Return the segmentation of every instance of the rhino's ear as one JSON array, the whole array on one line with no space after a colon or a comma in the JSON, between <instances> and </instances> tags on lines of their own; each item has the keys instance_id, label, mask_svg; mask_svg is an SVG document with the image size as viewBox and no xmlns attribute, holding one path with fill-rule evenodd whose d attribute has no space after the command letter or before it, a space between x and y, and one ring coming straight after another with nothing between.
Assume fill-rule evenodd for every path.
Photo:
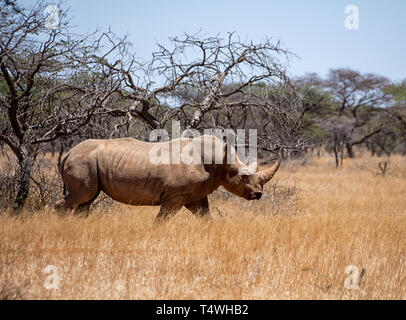
<instances>
[{"instance_id":1,"label":"rhino's ear","mask_svg":"<svg viewBox=\"0 0 406 320\"><path fill-rule=\"evenodd\" d=\"M238 174L239 173L239 169L236 163L235 162L235 151L232 146L227 144L227 139L223 137L223 164L225 165L228 176L231 178Z\"/></svg>"},{"instance_id":2,"label":"rhino's ear","mask_svg":"<svg viewBox=\"0 0 406 320\"><path fill-rule=\"evenodd\" d=\"M231 164L227 165L227 172L230 178L231 178L238 174L239 172L239 171L238 167L234 164Z\"/></svg>"},{"instance_id":3,"label":"rhino's ear","mask_svg":"<svg viewBox=\"0 0 406 320\"><path fill-rule=\"evenodd\" d=\"M243 165L238 168L239 174L244 176L248 176L253 175L256 173L257 169L257 165L256 163L252 163L248 165Z\"/></svg>"},{"instance_id":4,"label":"rhino's ear","mask_svg":"<svg viewBox=\"0 0 406 320\"><path fill-rule=\"evenodd\" d=\"M223 144L223 163L226 164L235 164L236 158L236 152L233 144L232 143L230 144L228 143L226 138L222 138L224 139Z\"/></svg>"},{"instance_id":5,"label":"rhino's ear","mask_svg":"<svg viewBox=\"0 0 406 320\"><path fill-rule=\"evenodd\" d=\"M226 139L223 136L223 164L228 164L228 155L227 151L228 153L228 148Z\"/></svg>"}]
</instances>

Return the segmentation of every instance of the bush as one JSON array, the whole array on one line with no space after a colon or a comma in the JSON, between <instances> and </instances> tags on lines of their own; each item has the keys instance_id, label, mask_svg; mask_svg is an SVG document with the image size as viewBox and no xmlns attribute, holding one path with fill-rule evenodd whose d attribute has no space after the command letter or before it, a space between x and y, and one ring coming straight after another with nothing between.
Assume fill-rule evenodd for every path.
<instances>
[{"instance_id":1,"label":"bush","mask_svg":"<svg viewBox=\"0 0 406 320\"><path fill-rule=\"evenodd\" d=\"M25 207L36 210L42 208L48 204L53 203L59 198L61 198L63 189L62 180L55 164L46 159L39 159L35 163L31 173L30 189L28 198ZM0 166L0 208L7 208L12 207L18 190L18 164L10 158Z\"/></svg>"}]
</instances>

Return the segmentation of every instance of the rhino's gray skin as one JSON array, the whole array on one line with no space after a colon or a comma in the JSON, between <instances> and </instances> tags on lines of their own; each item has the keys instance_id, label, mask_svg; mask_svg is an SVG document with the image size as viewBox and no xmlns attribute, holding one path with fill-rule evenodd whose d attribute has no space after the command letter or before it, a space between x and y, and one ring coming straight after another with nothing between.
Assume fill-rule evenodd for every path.
<instances>
[{"instance_id":1,"label":"rhino's gray skin","mask_svg":"<svg viewBox=\"0 0 406 320\"><path fill-rule=\"evenodd\" d=\"M70 150L62 160L61 173L66 191L64 199L58 201L55 207L59 209L75 210L82 209L88 210L92 202L102 191L118 202L134 205L161 205L156 221L165 220L175 213L183 206L189 209L193 214L204 217L210 217L207 195L211 193L220 186L224 186L229 192L248 200L259 199L262 195L264 185L271 179L278 169L281 161L280 155L273 167L257 173L240 161L234 151L235 161L227 161L226 150L227 144L212 135L192 139L182 138L178 141L181 150L190 143L201 144L202 156L201 164L155 164L151 162L150 155L151 148L156 147L158 143L144 142L131 138L100 140L91 139L83 141ZM212 162L208 164L202 163L205 151L207 163L207 139L211 139L212 151L208 155L213 157ZM219 164L215 163L215 150L220 150L222 159ZM177 140L166 142L157 142L168 146L171 155L173 143Z\"/></svg>"}]
</instances>

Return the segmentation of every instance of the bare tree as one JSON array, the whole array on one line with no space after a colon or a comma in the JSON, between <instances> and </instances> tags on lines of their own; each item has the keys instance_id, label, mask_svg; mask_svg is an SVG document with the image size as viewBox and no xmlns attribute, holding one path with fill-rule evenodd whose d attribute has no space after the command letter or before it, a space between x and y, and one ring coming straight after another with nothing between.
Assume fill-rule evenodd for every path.
<instances>
[{"instance_id":1,"label":"bare tree","mask_svg":"<svg viewBox=\"0 0 406 320\"><path fill-rule=\"evenodd\" d=\"M129 113L141 119L151 128L164 128L171 119L180 120L185 128L200 129L211 127L247 126L247 116L255 109L261 109L267 120L260 124L255 122L255 118L251 117L252 126L261 129L262 133L267 132L267 140L275 142L293 140L297 106L293 89L286 74L285 65L288 61L291 52L282 48L279 42L273 43L269 38L260 44L241 40L235 33L229 33L225 39L219 36L203 38L199 33L194 35L186 34L182 37L171 38L168 46L159 45L159 50L153 53L151 61L140 64L127 42L118 40L111 34L105 34L107 38L120 55L119 61L113 65L106 61L105 65L121 74L123 84L120 93L123 98L134 102ZM238 117L239 126L232 121L226 121ZM268 130L262 130L266 125Z\"/></svg>"},{"instance_id":2,"label":"bare tree","mask_svg":"<svg viewBox=\"0 0 406 320\"><path fill-rule=\"evenodd\" d=\"M66 12L61 10L59 14L59 25L51 29L46 29L45 2L37 2L32 9L20 8L16 10L6 6L0 8L1 29L0 34L0 80L1 84L0 103L2 118L0 125L0 140L11 148L18 160L19 166L18 179L19 187L15 203L15 209L21 208L28 195L30 183L30 175L40 144L52 141L63 136L71 135L88 124L94 115L111 112L107 107L111 95L116 92L120 84L113 76L112 70L93 60L100 47L99 43L90 35L84 37L74 35L69 31Z\"/></svg>"}]
</instances>

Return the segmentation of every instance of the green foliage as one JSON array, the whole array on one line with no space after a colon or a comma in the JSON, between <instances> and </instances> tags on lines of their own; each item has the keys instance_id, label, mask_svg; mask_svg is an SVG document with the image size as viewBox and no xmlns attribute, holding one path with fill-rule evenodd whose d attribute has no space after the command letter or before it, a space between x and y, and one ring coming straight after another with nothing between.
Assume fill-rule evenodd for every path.
<instances>
[{"instance_id":1,"label":"green foliage","mask_svg":"<svg viewBox=\"0 0 406 320\"><path fill-rule=\"evenodd\" d=\"M398 83L394 83L384 89L385 93L391 95L396 102L406 102L406 79Z\"/></svg>"}]
</instances>

